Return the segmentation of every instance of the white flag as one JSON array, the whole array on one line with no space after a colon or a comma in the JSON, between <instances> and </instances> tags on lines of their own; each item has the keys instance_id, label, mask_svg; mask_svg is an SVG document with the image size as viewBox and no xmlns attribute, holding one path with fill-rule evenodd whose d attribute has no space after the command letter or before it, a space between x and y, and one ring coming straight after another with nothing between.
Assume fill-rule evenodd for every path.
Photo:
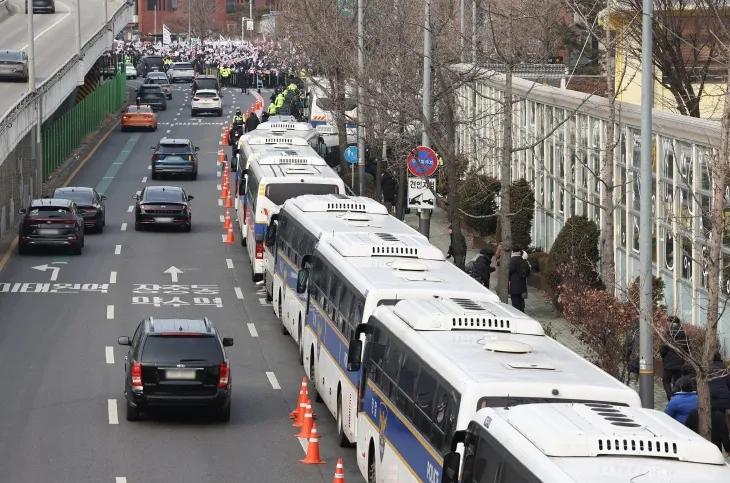
<instances>
[{"instance_id":1,"label":"white flag","mask_svg":"<svg viewBox=\"0 0 730 483\"><path fill-rule=\"evenodd\" d=\"M166 25L163 24L163 45L169 45L171 42L171 33L169 29Z\"/></svg>"}]
</instances>

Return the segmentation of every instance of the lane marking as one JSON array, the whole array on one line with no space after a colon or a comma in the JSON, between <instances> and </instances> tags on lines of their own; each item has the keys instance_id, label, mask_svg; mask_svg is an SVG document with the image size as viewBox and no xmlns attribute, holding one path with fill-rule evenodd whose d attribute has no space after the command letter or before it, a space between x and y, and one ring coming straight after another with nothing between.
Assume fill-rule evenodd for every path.
<instances>
[{"instance_id":1,"label":"lane marking","mask_svg":"<svg viewBox=\"0 0 730 483\"><path fill-rule=\"evenodd\" d=\"M277 379L274 373L272 372L266 372L267 377L269 380L271 384L273 389L281 389L281 388Z\"/></svg>"},{"instance_id":2,"label":"lane marking","mask_svg":"<svg viewBox=\"0 0 730 483\"><path fill-rule=\"evenodd\" d=\"M221 176L221 172L220 171L216 171L218 172L216 173L218 178L222 177Z\"/></svg>"},{"instance_id":3,"label":"lane marking","mask_svg":"<svg viewBox=\"0 0 730 483\"><path fill-rule=\"evenodd\" d=\"M68 10L65 15L61 17L47 28L39 33L38 35L34 37L34 40L38 40L42 36L68 17L72 12L68 6L63 3L59 2L58 3L65 6ZM29 45L28 43L22 47L18 50L26 50Z\"/></svg>"},{"instance_id":4,"label":"lane marking","mask_svg":"<svg viewBox=\"0 0 730 483\"><path fill-rule=\"evenodd\" d=\"M221 184L217 184L216 186L218 191L220 191L222 188Z\"/></svg>"},{"instance_id":5,"label":"lane marking","mask_svg":"<svg viewBox=\"0 0 730 483\"><path fill-rule=\"evenodd\" d=\"M118 425L119 423L118 418L117 403L116 399L108 399L108 419L110 425Z\"/></svg>"},{"instance_id":6,"label":"lane marking","mask_svg":"<svg viewBox=\"0 0 730 483\"><path fill-rule=\"evenodd\" d=\"M222 234L222 240L225 244L226 238L226 234Z\"/></svg>"},{"instance_id":7,"label":"lane marking","mask_svg":"<svg viewBox=\"0 0 730 483\"><path fill-rule=\"evenodd\" d=\"M128 139L122 150L109 168L104 176L96 188L96 191L102 194L108 189L115 176L117 175L122 166L128 158L134 147L140 138L141 134L137 133Z\"/></svg>"},{"instance_id":8,"label":"lane marking","mask_svg":"<svg viewBox=\"0 0 730 483\"><path fill-rule=\"evenodd\" d=\"M226 262L227 268L232 269L234 268L232 259L226 259Z\"/></svg>"},{"instance_id":9,"label":"lane marking","mask_svg":"<svg viewBox=\"0 0 730 483\"><path fill-rule=\"evenodd\" d=\"M237 299L241 300L245 299L244 298L242 291L240 287L234 287L234 291L236 295Z\"/></svg>"},{"instance_id":10,"label":"lane marking","mask_svg":"<svg viewBox=\"0 0 730 483\"><path fill-rule=\"evenodd\" d=\"M297 438L299 441L300 445L301 445L304 452L306 454L308 450L308 439L306 438ZM120 482L115 482L118 483Z\"/></svg>"},{"instance_id":11,"label":"lane marking","mask_svg":"<svg viewBox=\"0 0 730 483\"><path fill-rule=\"evenodd\" d=\"M121 227L121 231L126 231L127 227L127 223L125 222L126 223L122 223Z\"/></svg>"},{"instance_id":12,"label":"lane marking","mask_svg":"<svg viewBox=\"0 0 730 483\"><path fill-rule=\"evenodd\" d=\"M122 245L116 245L118 246L114 247L114 255L121 255L122 253ZM115 271L114 273L116 273Z\"/></svg>"},{"instance_id":13,"label":"lane marking","mask_svg":"<svg viewBox=\"0 0 730 483\"><path fill-rule=\"evenodd\" d=\"M248 329L252 337L258 337L258 333L254 323L247 323Z\"/></svg>"},{"instance_id":14,"label":"lane marking","mask_svg":"<svg viewBox=\"0 0 730 483\"><path fill-rule=\"evenodd\" d=\"M221 223L224 223L225 221L225 217L224 215L220 215L219 218Z\"/></svg>"},{"instance_id":15,"label":"lane marking","mask_svg":"<svg viewBox=\"0 0 730 483\"><path fill-rule=\"evenodd\" d=\"M147 182L147 178L146 176L142 178L142 183L146 183Z\"/></svg>"},{"instance_id":16,"label":"lane marking","mask_svg":"<svg viewBox=\"0 0 730 483\"><path fill-rule=\"evenodd\" d=\"M152 169L151 165L148 165L147 169L150 170Z\"/></svg>"},{"instance_id":17,"label":"lane marking","mask_svg":"<svg viewBox=\"0 0 730 483\"><path fill-rule=\"evenodd\" d=\"M131 204L128 208L127 212L129 213L133 212L134 208L133 204L132 206Z\"/></svg>"},{"instance_id":18,"label":"lane marking","mask_svg":"<svg viewBox=\"0 0 730 483\"><path fill-rule=\"evenodd\" d=\"M223 206L223 201L225 200L219 199L218 200L218 206L221 207Z\"/></svg>"},{"instance_id":19,"label":"lane marking","mask_svg":"<svg viewBox=\"0 0 730 483\"><path fill-rule=\"evenodd\" d=\"M113 347L111 346L106 346L105 349L105 353L106 363L110 364L114 364L114 356Z\"/></svg>"},{"instance_id":20,"label":"lane marking","mask_svg":"<svg viewBox=\"0 0 730 483\"><path fill-rule=\"evenodd\" d=\"M117 273L116 271L112 271L110 274L110 279L109 283L111 284L115 284L117 280Z\"/></svg>"},{"instance_id":21,"label":"lane marking","mask_svg":"<svg viewBox=\"0 0 730 483\"><path fill-rule=\"evenodd\" d=\"M172 131L168 129L166 132L166 134L168 134Z\"/></svg>"},{"instance_id":22,"label":"lane marking","mask_svg":"<svg viewBox=\"0 0 730 483\"><path fill-rule=\"evenodd\" d=\"M107 319L114 319L114 305L107 305Z\"/></svg>"},{"instance_id":23,"label":"lane marking","mask_svg":"<svg viewBox=\"0 0 730 483\"><path fill-rule=\"evenodd\" d=\"M127 481L126 477L115 477L115 483L127 483Z\"/></svg>"}]
</instances>

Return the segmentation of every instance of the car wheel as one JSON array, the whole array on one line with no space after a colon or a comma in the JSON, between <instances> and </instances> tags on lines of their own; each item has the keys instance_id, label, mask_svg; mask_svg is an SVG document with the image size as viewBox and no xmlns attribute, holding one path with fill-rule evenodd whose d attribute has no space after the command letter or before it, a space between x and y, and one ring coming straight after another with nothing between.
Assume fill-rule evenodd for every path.
<instances>
[{"instance_id":1,"label":"car wheel","mask_svg":"<svg viewBox=\"0 0 730 483\"><path fill-rule=\"evenodd\" d=\"M221 109L217 111L217 115L218 117L222 117L223 115L223 110Z\"/></svg>"},{"instance_id":2,"label":"car wheel","mask_svg":"<svg viewBox=\"0 0 730 483\"><path fill-rule=\"evenodd\" d=\"M183 231L187 233L191 232L192 228L192 227L191 223L189 223L183 227Z\"/></svg>"},{"instance_id":3,"label":"car wheel","mask_svg":"<svg viewBox=\"0 0 730 483\"><path fill-rule=\"evenodd\" d=\"M167 106L166 104L162 106L161 111L165 111L167 110Z\"/></svg>"},{"instance_id":4,"label":"car wheel","mask_svg":"<svg viewBox=\"0 0 730 483\"><path fill-rule=\"evenodd\" d=\"M21 255L27 255L29 252L29 248L26 246L20 243L18 245L18 254Z\"/></svg>"},{"instance_id":5,"label":"car wheel","mask_svg":"<svg viewBox=\"0 0 730 483\"><path fill-rule=\"evenodd\" d=\"M82 253L83 247L81 243L82 242L77 242L76 244L72 246L72 254L75 255L81 255Z\"/></svg>"},{"instance_id":6,"label":"car wheel","mask_svg":"<svg viewBox=\"0 0 730 483\"><path fill-rule=\"evenodd\" d=\"M168 100L172 100L172 94L171 94L167 96L167 98Z\"/></svg>"},{"instance_id":7,"label":"car wheel","mask_svg":"<svg viewBox=\"0 0 730 483\"><path fill-rule=\"evenodd\" d=\"M123 126L121 126L121 132L127 132L127 127Z\"/></svg>"},{"instance_id":8,"label":"car wheel","mask_svg":"<svg viewBox=\"0 0 730 483\"><path fill-rule=\"evenodd\" d=\"M196 115L197 115L195 110L191 109L190 113L191 117L196 117Z\"/></svg>"},{"instance_id":9,"label":"car wheel","mask_svg":"<svg viewBox=\"0 0 730 483\"><path fill-rule=\"evenodd\" d=\"M157 180L159 176L158 175L158 174L153 171L151 174L151 179L153 180Z\"/></svg>"},{"instance_id":10,"label":"car wheel","mask_svg":"<svg viewBox=\"0 0 730 483\"><path fill-rule=\"evenodd\" d=\"M143 227L142 223L136 222L135 223L135 231L143 231L144 227Z\"/></svg>"},{"instance_id":11,"label":"car wheel","mask_svg":"<svg viewBox=\"0 0 730 483\"><path fill-rule=\"evenodd\" d=\"M96 226L95 227L96 232L100 234L103 233L104 226L103 222L97 222Z\"/></svg>"},{"instance_id":12,"label":"car wheel","mask_svg":"<svg viewBox=\"0 0 730 483\"><path fill-rule=\"evenodd\" d=\"M230 403L226 406L217 410L216 413L216 419L221 422L228 422L230 421L231 411L231 403L229 402Z\"/></svg>"},{"instance_id":13,"label":"car wheel","mask_svg":"<svg viewBox=\"0 0 730 483\"><path fill-rule=\"evenodd\" d=\"M140 413L139 409L132 406L131 406L129 402L127 400L126 405L126 417L127 421L138 421L140 418Z\"/></svg>"},{"instance_id":14,"label":"car wheel","mask_svg":"<svg viewBox=\"0 0 730 483\"><path fill-rule=\"evenodd\" d=\"M199 173L195 172L190 175L190 180L193 181L197 180L197 176L198 174Z\"/></svg>"},{"instance_id":15,"label":"car wheel","mask_svg":"<svg viewBox=\"0 0 730 483\"><path fill-rule=\"evenodd\" d=\"M55 6L53 6L50 11L51 14L55 14Z\"/></svg>"}]
</instances>

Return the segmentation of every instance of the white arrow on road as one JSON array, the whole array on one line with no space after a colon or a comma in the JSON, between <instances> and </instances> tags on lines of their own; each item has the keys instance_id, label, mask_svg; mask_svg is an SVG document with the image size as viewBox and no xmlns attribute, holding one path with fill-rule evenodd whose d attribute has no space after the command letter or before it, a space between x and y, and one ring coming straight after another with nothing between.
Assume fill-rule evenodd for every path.
<instances>
[{"instance_id":1,"label":"white arrow on road","mask_svg":"<svg viewBox=\"0 0 730 483\"><path fill-rule=\"evenodd\" d=\"M174 283L178 282L178 275L184 272L174 266L172 266L165 271L162 273L169 274L170 274L171 278L171 282Z\"/></svg>"},{"instance_id":2,"label":"white arrow on road","mask_svg":"<svg viewBox=\"0 0 730 483\"><path fill-rule=\"evenodd\" d=\"M41 271L53 270L52 271L50 281L56 281L60 270L60 267L56 267L50 266L47 264L43 264L45 265L35 266L31 268Z\"/></svg>"}]
</instances>

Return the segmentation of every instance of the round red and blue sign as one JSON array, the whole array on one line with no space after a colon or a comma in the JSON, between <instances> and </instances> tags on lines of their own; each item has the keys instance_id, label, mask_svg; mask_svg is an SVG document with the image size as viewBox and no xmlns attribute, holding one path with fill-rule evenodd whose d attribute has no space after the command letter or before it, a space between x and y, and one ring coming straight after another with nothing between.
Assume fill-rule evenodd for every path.
<instances>
[{"instance_id":1,"label":"round red and blue sign","mask_svg":"<svg viewBox=\"0 0 730 483\"><path fill-rule=\"evenodd\" d=\"M410 152L407 162L408 168L411 174L418 177L432 177L438 168L438 156L430 147L420 146Z\"/></svg>"}]
</instances>

